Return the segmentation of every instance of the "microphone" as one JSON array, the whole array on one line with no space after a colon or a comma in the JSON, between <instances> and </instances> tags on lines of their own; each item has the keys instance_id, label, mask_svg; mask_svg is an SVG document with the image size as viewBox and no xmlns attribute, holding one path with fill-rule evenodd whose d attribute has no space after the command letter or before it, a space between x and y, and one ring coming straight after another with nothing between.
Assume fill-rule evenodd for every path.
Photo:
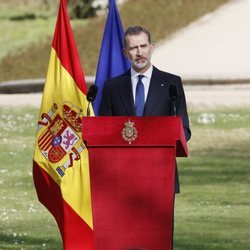
<instances>
[{"instance_id":1,"label":"microphone","mask_svg":"<svg viewBox=\"0 0 250 250\"><path fill-rule=\"evenodd\" d=\"M169 89L169 93L171 100L171 115L176 116L176 108L177 94L178 90L177 92L177 86L175 85L170 85Z\"/></svg>"},{"instance_id":2,"label":"microphone","mask_svg":"<svg viewBox=\"0 0 250 250\"><path fill-rule=\"evenodd\" d=\"M90 111L89 107L90 103L93 103L95 99L97 94L98 88L97 86L93 84L93 85L90 86L86 97L87 101L88 101L87 114L88 118L90 115Z\"/></svg>"}]
</instances>

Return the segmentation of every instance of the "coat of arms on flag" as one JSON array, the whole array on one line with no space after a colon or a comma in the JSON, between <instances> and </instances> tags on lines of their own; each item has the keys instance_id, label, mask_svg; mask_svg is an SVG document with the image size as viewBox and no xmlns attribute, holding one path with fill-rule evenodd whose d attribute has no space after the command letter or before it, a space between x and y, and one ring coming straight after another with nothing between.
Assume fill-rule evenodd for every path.
<instances>
[{"instance_id":1,"label":"coat of arms on flag","mask_svg":"<svg viewBox=\"0 0 250 250\"><path fill-rule=\"evenodd\" d=\"M57 111L57 106L58 105L54 104L50 111L42 114L42 121L38 121L38 130L40 130L43 126L47 126L43 133L42 133L38 139L38 146L41 152L46 158L46 159L52 163L57 163L65 158L64 163L60 166L56 168L57 172L62 178L66 169L73 166L73 160L79 160L81 151L84 149L82 142L80 133L82 125L82 110L70 103L64 102L62 109L62 117Z\"/></svg>"}]
</instances>

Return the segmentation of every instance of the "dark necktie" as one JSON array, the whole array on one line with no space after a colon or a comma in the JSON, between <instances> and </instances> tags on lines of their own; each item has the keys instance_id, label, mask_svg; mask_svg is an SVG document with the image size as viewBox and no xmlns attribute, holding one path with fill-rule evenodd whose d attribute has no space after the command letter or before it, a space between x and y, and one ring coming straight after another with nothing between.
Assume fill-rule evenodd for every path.
<instances>
[{"instance_id":1,"label":"dark necktie","mask_svg":"<svg viewBox=\"0 0 250 250\"><path fill-rule=\"evenodd\" d=\"M142 81L143 75L139 75L138 78L138 82L136 88L135 105L135 112L136 116L143 116L144 106L145 95L144 92L144 86Z\"/></svg>"}]
</instances>

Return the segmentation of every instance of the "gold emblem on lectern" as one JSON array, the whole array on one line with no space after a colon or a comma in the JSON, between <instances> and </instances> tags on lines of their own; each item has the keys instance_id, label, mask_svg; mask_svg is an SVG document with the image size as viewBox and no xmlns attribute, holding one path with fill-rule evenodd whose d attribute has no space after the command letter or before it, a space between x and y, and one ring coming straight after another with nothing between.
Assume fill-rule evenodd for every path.
<instances>
[{"instance_id":1,"label":"gold emblem on lectern","mask_svg":"<svg viewBox=\"0 0 250 250\"><path fill-rule=\"evenodd\" d=\"M134 127L134 122L131 122L129 119L129 121L124 123L125 127L123 129L121 133L124 140L129 142L130 145L133 140L134 142L137 137L138 135L137 129Z\"/></svg>"}]
</instances>

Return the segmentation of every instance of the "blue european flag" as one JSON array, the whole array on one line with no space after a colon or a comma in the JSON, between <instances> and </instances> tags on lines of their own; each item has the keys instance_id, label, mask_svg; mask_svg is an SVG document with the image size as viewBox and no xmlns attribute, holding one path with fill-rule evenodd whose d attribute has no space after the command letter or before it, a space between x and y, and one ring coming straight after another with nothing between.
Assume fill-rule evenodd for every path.
<instances>
[{"instance_id":1,"label":"blue european flag","mask_svg":"<svg viewBox=\"0 0 250 250\"><path fill-rule=\"evenodd\" d=\"M109 0L109 11L104 32L102 43L96 75L95 83L98 88L98 92L95 100L93 104L94 111L96 116L98 116L98 110L100 105L102 93L103 86L105 81L116 76L125 72L130 66L130 64L123 54L122 50L123 48L123 37L124 33L121 21L118 10L116 5L115 0Z\"/></svg>"}]
</instances>

